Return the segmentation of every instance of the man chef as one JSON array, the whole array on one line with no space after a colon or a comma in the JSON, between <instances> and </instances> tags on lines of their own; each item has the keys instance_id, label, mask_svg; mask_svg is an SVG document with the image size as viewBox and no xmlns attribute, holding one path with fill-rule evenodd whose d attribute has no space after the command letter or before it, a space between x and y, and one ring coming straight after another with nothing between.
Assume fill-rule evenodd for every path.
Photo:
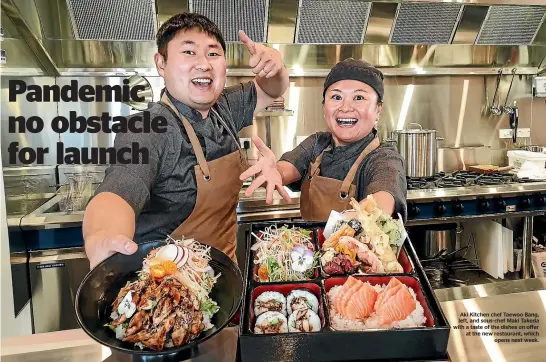
<instances>
[{"instance_id":1,"label":"man chef","mask_svg":"<svg viewBox=\"0 0 546 362\"><path fill-rule=\"evenodd\" d=\"M379 70L366 62L350 58L336 64L325 79L323 91L323 110L328 132L318 132L308 137L293 150L285 153L277 163L275 156L271 150L265 149L257 163L242 174L240 179L245 179L255 174L259 175L247 189L246 193L249 197L264 181L287 186L294 191L301 191L300 208L302 217L309 221L327 221L332 210L339 211L351 209L350 201L352 197L365 204L367 195L372 195L378 206L388 214L399 213L405 221L407 212L406 198L407 194L406 178L403 159L394 147L384 144L380 144L375 126L381 114L384 96L383 75ZM254 140L259 144L261 140Z\"/></svg>"},{"instance_id":2,"label":"man chef","mask_svg":"<svg viewBox=\"0 0 546 362\"><path fill-rule=\"evenodd\" d=\"M241 149L237 134L242 128L252 125L254 115L271 104L286 91L289 84L288 73L277 50L253 42L242 30L239 35L251 56L249 64L256 76L252 81L225 88L226 76L226 46L219 28L206 17L193 13L183 13L172 17L159 28L157 36L158 51L154 58L158 72L164 79L165 85L160 102L154 104L148 109L151 117L162 116L168 120L167 133L130 133L117 135L114 143L115 149L130 146L133 141L149 149L150 164L111 165L86 210L83 222L85 249L92 268L105 258L117 252L130 255L137 250L137 243L163 239L169 235L175 238L193 238L218 248L235 259L236 239L236 208L242 183L239 177L247 168L246 159ZM288 199L286 192L279 186L280 193Z\"/></svg>"}]
</instances>

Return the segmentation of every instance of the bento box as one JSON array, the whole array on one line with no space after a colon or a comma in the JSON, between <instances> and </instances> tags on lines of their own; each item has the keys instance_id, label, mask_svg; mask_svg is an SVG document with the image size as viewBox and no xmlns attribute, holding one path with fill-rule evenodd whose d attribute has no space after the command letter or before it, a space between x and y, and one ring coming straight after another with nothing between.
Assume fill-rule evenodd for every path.
<instances>
[{"instance_id":1,"label":"bento box","mask_svg":"<svg viewBox=\"0 0 546 362\"><path fill-rule=\"evenodd\" d=\"M372 360L446 359L450 328L424 272L420 273L420 264L412 246L407 240L403 246L404 273L390 274L329 276L319 272L307 280L261 282L255 279L254 252L247 252L245 284L239 328L239 354L241 361L339 361ZM246 240L248 249L255 243L254 236L264 229L273 225L277 227L299 228L313 231L315 247L319 247L321 230L326 226L322 223L293 222L287 223L262 222L253 224ZM398 322L389 310L400 310L408 316ZM366 324L351 323L344 320L348 316L356 316L359 321L365 320ZM363 319L358 316L360 312L368 316ZM397 324L395 329L385 328ZM338 295L340 301L334 303Z\"/></svg>"},{"instance_id":2,"label":"bento box","mask_svg":"<svg viewBox=\"0 0 546 362\"><path fill-rule=\"evenodd\" d=\"M356 270L351 273L339 271L341 272L328 273L325 267L327 266L324 260L324 256L325 252L322 248L325 241L324 233L324 228L316 228L314 231L316 235L316 242L320 255L320 272L322 277L346 276L349 275L386 275L409 274L415 274L415 267L408 255L406 248L407 243L403 244L398 255L397 260L402 270L397 272L379 271L372 272L368 271Z\"/></svg>"}]
</instances>

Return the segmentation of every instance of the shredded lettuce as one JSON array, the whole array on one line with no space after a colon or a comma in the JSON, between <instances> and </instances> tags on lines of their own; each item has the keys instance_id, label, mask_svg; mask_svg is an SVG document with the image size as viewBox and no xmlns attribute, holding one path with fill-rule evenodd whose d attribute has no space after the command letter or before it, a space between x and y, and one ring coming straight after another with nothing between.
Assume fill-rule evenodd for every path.
<instances>
[{"instance_id":1,"label":"shredded lettuce","mask_svg":"<svg viewBox=\"0 0 546 362\"><path fill-rule=\"evenodd\" d=\"M209 298L205 298L200 304L200 311L207 314L211 316L218 312L219 308L216 302Z\"/></svg>"}]
</instances>

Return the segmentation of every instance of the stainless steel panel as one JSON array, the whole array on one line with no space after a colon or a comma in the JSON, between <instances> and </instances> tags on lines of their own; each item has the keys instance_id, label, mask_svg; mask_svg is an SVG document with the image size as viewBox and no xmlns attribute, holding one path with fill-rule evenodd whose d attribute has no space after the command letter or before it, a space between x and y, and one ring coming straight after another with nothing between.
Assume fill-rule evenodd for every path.
<instances>
[{"instance_id":1,"label":"stainless steel panel","mask_svg":"<svg viewBox=\"0 0 546 362\"><path fill-rule=\"evenodd\" d=\"M189 0L179 0L175 1L169 0L156 0L157 13L158 23L158 27L159 27L170 18L176 14L177 14L189 11Z\"/></svg>"},{"instance_id":2,"label":"stainless steel panel","mask_svg":"<svg viewBox=\"0 0 546 362\"><path fill-rule=\"evenodd\" d=\"M471 165L493 165L506 166L508 163L506 151L506 148L474 147L460 147L458 148L439 148L438 153L438 171L449 172L466 169Z\"/></svg>"},{"instance_id":3,"label":"stainless steel panel","mask_svg":"<svg viewBox=\"0 0 546 362\"><path fill-rule=\"evenodd\" d=\"M303 43L318 44L323 43L346 44L362 44L368 20L371 6L370 2L347 0L300 0L296 29L296 37L295 43Z\"/></svg>"},{"instance_id":4,"label":"stainless steel panel","mask_svg":"<svg viewBox=\"0 0 546 362\"><path fill-rule=\"evenodd\" d=\"M240 0L236 1L214 0L190 0L189 5L190 11L204 15L212 21L219 27L226 42L235 42L239 41L238 30L243 30L253 41L260 42L266 42L267 36L267 21L269 10L268 0Z\"/></svg>"},{"instance_id":5,"label":"stainless steel panel","mask_svg":"<svg viewBox=\"0 0 546 362\"><path fill-rule=\"evenodd\" d=\"M546 52L546 48L542 46L484 46L462 45L388 45L370 44L360 45L326 44L317 45L305 44L272 44L280 52L289 71L294 76L325 76L329 69L339 61L349 57L366 60L391 75L478 74L495 74L500 66L509 70L516 67L518 74L536 74ZM158 76L152 56L158 51L154 42L130 42L70 40L46 40L46 47L64 76L100 76L104 75L111 76L133 75L135 71L144 76ZM229 75L248 76L252 74L248 66L250 55L241 43L232 43L227 45L226 56Z\"/></svg>"},{"instance_id":6,"label":"stainless steel panel","mask_svg":"<svg viewBox=\"0 0 546 362\"><path fill-rule=\"evenodd\" d=\"M48 39L76 39L72 25L70 13L67 0L33 0L41 21L41 25L44 37Z\"/></svg>"},{"instance_id":7,"label":"stainless steel panel","mask_svg":"<svg viewBox=\"0 0 546 362\"><path fill-rule=\"evenodd\" d=\"M55 165L57 155L56 144L60 139L58 134L51 130L50 125L51 120L57 116L57 108L55 103L43 102L27 102L25 95L17 95L17 102L9 102L9 80L21 80L25 81L27 85L36 85L41 87L55 84L55 78L47 77L13 77L1 76L1 118L2 122L1 126L2 160L2 164L6 166L17 165L22 165L17 157L15 164L10 164L7 148L11 142L19 142L19 150L23 147L49 147L49 151L44 157L44 164L49 165ZM39 133L8 133L8 120L10 116L23 116L27 119L33 116L40 116L44 122L45 126L43 131Z\"/></svg>"},{"instance_id":8,"label":"stainless steel panel","mask_svg":"<svg viewBox=\"0 0 546 362\"><path fill-rule=\"evenodd\" d=\"M442 302L441 307L450 325L454 326L461 325L459 321L462 313L500 313L503 319L505 313L520 313L524 315L529 312L538 314L539 323L526 323L520 318L521 323L505 323L517 327L523 327L520 331L527 332L530 324L536 326L536 332L540 335L536 343L514 342L505 343L496 341L496 338L504 339L509 337L497 337L483 334L480 336L468 335L469 330L459 329L451 329L448 350L451 361L467 361L471 362L478 361L539 361L544 360L544 351L546 347L546 340L542 337L546 332L546 324L542 322L546 317L546 307L544 303L546 291L540 290L493 296L488 296L485 292L485 287L475 287L479 294L477 298ZM498 328L496 331L507 331ZM493 324L499 327L503 324ZM496 332L492 328L491 332Z\"/></svg>"},{"instance_id":9,"label":"stainless steel panel","mask_svg":"<svg viewBox=\"0 0 546 362\"><path fill-rule=\"evenodd\" d=\"M3 40L8 39L21 39L21 36L19 32L14 24L6 14L5 12L1 12L0 14L0 18L4 34L3 36Z\"/></svg>"},{"instance_id":10,"label":"stainless steel panel","mask_svg":"<svg viewBox=\"0 0 546 362\"><path fill-rule=\"evenodd\" d=\"M32 297L32 312L34 324L34 333L42 333L79 328L76 317L73 303L78 287L85 276L89 271L89 263L82 248L70 248L31 252L29 262Z\"/></svg>"},{"instance_id":11,"label":"stainless steel panel","mask_svg":"<svg viewBox=\"0 0 546 362\"><path fill-rule=\"evenodd\" d=\"M393 3L374 2L372 5L364 42L366 43L387 44L391 33L392 27L397 10L399 4Z\"/></svg>"},{"instance_id":12,"label":"stainless steel panel","mask_svg":"<svg viewBox=\"0 0 546 362\"><path fill-rule=\"evenodd\" d=\"M15 26L21 37L28 45L34 54L40 66L46 74L53 76L58 76L59 73L57 68L41 41L41 30L38 23L38 28L33 28L28 24L35 24L35 22L30 22L24 19L19 7L15 4L13 0L6 0L1 2L1 6L2 10ZM29 9L28 13L31 13L30 17L34 20L38 17L34 6L24 6L23 9ZM29 4L24 2L23 2L23 4Z\"/></svg>"},{"instance_id":13,"label":"stainless steel panel","mask_svg":"<svg viewBox=\"0 0 546 362\"><path fill-rule=\"evenodd\" d=\"M21 252L11 252L10 257L12 286L14 305L14 313L16 318L22 310L30 301L31 296L30 293L29 281L28 264L28 256L26 251Z\"/></svg>"},{"instance_id":14,"label":"stainless steel panel","mask_svg":"<svg viewBox=\"0 0 546 362\"><path fill-rule=\"evenodd\" d=\"M532 43L543 21L546 14L546 7L530 6L493 6L489 8L488 13L476 41L476 44L486 45L493 44L497 44L524 45Z\"/></svg>"},{"instance_id":15,"label":"stainless steel panel","mask_svg":"<svg viewBox=\"0 0 546 362\"><path fill-rule=\"evenodd\" d=\"M481 298L486 297L528 292L546 290L546 278L533 278L531 279L527 279L504 281L484 284L435 290L436 297L438 298L439 302L443 302L468 299Z\"/></svg>"},{"instance_id":16,"label":"stainless steel panel","mask_svg":"<svg viewBox=\"0 0 546 362\"><path fill-rule=\"evenodd\" d=\"M157 24L155 8L155 4L153 0L68 0L69 11L76 39L111 40L154 40L157 30Z\"/></svg>"},{"instance_id":17,"label":"stainless steel panel","mask_svg":"<svg viewBox=\"0 0 546 362\"><path fill-rule=\"evenodd\" d=\"M6 190L5 197L34 193L34 194L55 192L56 188L55 165L49 166L34 166L12 167L4 167L3 170L4 185Z\"/></svg>"},{"instance_id":18,"label":"stainless steel panel","mask_svg":"<svg viewBox=\"0 0 546 362\"><path fill-rule=\"evenodd\" d=\"M119 116L123 116L127 117L138 112L126 104L115 102L60 102L58 105L58 114L68 118L70 116L70 112L74 112L78 116L88 117L93 116L100 116L104 112L108 112L110 117ZM60 135L65 148L70 147L75 147L79 148L86 147L112 147L116 134L103 132L95 133L75 133L65 132ZM72 80L77 80L80 87L83 85L90 85L94 87L98 85L123 85L124 77L76 77L64 78L62 77L57 80L59 86L69 85Z\"/></svg>"},{"instance_id":19,"label":"stainless steel panel","mask_svg":"<svg viewBox=\"0 0 546 362\"><path fill-rule=\"evenodd\" d=\"M453 39L452 44L474 44L482 24L487 14L488 8L487 6L476 6L469 5L465 6L455 34Z\"/></svg>"},{"instance_id":20,"label":"stainless steel panel","mask_svg":"<svg viewBox=\"0 0 546 362\"><path fill-rule=\"evenodd\" d=\"M40 15L35 5L34 1L30 0L9 0L7 1L2 1L2 7L6 5L14 6L22 21L24 21L25 25L28 29L31 32L39 38L43 38L43 32Z\"/></svg>"},{"instance_id":21,"label":"stainless steel panel","mask_svg":"<svg viewBox=\"0 0 546 362\"><path fill-rule=\"evenodd\" d=\"M269 12L267 36L267 43L286 44L290 44L294 43L296 22L299 1L289 0L269 0Z\"/></svg>"},{"instance_id":22,"label":"stainless steel panel","mask_svg":"<svg viewBox=\"0 0 546 362\"><path fill-rule=\"evenodd\" d=\"M460 16L462 8L461 4L437 3L421 4L401 3L398 9L391 36L390 43L397 44L449 44Z\"/></svg>"}]
</instances>

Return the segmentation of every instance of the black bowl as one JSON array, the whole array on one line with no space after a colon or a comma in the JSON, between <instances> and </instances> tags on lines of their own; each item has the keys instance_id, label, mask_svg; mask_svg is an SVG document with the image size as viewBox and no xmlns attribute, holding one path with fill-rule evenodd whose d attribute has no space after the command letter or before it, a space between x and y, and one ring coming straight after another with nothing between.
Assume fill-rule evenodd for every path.
<instances>
[{"instance_id":1,"label":"black bowl","mask_svg":"<svg viewBox=\"0 0 546 362\"><path fill-rule=\"evenodd\" d=\"M110 321L109 317L112 311L111 305L122 287L129 281L134 281L138 279L136 272L142 269L142 264L144 259L152 249L165 245L165 240L139 244L138 251L131 255L117 253L106 259L89 272L83 280L76 294L75 308L78 321L83 330L92 338L99 343L110 348L133 355L150 356L176 354L194 349L201 343L209 339L226 327L238 310L242 298L243 284L241 273L238 267L228 256L212 246L210 253L212 259L209 264L214 270L216 274L221 274L209 296L219 305L219 310L213 317L211 322L215 327L201 333L194 341L179 347L165 348L159 352L148 349L143 350L131 343L123 342L115 338L115 332L104 326Z\"/></svg>"}]
</instances>

